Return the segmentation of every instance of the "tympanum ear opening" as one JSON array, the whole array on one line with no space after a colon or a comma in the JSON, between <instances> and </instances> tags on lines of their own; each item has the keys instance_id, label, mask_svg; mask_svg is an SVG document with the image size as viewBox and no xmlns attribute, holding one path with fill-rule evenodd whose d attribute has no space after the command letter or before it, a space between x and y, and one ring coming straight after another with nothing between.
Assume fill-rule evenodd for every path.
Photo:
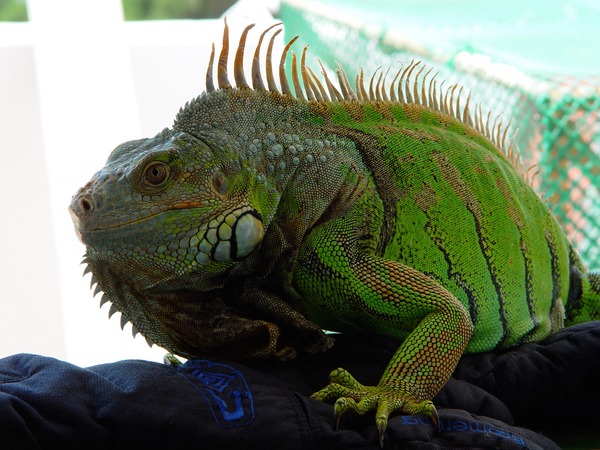
<instances>
[{"instance_id":1,"label":"tympanum ear opening","mask_svg":"<svg viewBox=\"0 0 600 450\"><path fill-rule=\"evenodd\" d=\"M235 254L235 258L240 259L247 256L259 245L263 238L265 233L263 224L259 217L254 213L249 211L240 216L236 222L234 230Z\"/></svg>"}]
</instances>

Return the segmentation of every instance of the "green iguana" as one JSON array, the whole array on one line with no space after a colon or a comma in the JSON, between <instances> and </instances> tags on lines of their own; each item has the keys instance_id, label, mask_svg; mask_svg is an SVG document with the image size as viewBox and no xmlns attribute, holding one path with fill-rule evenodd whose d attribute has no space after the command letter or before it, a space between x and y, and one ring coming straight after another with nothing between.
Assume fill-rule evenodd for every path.
<instances>
[{"instance_id":1,"label":"green iguana","mask_svg":"<svg viewBox=\"0 0 600 450\"><path fill-rule=\"evenodd\" d=\"M205 92L181 108L172 127L151 138L127 142L114 149L106 164L72 199L70 209L78 236L87 248L85 260L104 302L111 301L110 315L120 310L123 324L129 322L150 341L186 358L206 353L229 357L293 358L298 350L313 352L328 350L334 341L324 330L372 332L402 341L377 386L363 386L340 367L331 373L331 384L313 395L317 399L336 399L334 413L375 411L381 442L391 412L425 414L438 421L432 398L445 385L463 352L485 352L541 340L563 326L600 318L600 273L588 273L544 202L535 194L501 123L490 126L479 108L471 117L468 100L462 107L455 87L443 92L416 62L399 71L388 89L385 79L372 77L367 91L362 70L353 89L342 67L337 72L337 88L324 71L321 82L305 64L305 47L299 66L292 51L292 92L284 64L294 37L284 48L279 65L279 88L273 73L273 34L267 49L265 69L261 63L262 33L252 61L251 88L245 78L243 64L246 36L252 25L244 29L235 57L232 86L228 69L229 44L227 23L217 67L217 89L213 81L214 44L207 75Z\"/></svg>"}]
</instances>

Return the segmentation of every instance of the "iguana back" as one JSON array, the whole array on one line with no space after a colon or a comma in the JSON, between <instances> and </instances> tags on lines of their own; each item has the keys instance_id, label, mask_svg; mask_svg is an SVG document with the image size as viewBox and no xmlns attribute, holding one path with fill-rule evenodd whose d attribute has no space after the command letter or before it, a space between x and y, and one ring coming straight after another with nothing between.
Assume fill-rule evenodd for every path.
<instances>
[{"instance_id":1,"label":"iguana back","mask_svg":"<svg viewBox=\"0 0 600 450\"><path fill-rule=\"evenodd\" d=\"M351 141L355 146L368 183L377 194L370 197L365 207L346 213L358 215L356 219L345 217L347 228L365 226L363 241L374 255L405 264L432 278L457 297L469 312L475 329L467 351L485 351L539 340L563 325L564 309L568 296L570 269L570 246L564 234L546 206L503 152L474 129L443 113L422 106L387 102L360 103L343 102L325 109L319 108L312 113L323 119L310 135L330 142ZM337 260L324 252L312 269L306 268L306 289L327 282L323 273L335 276ZM386 327L386 321L377 316L368 330L402 338L413 328ZM364 330L367 325L362 314L358 313L355 318L346 317L345 321L354 320L356 328ZM359 289L361 283L348 283L348 291ZM320 298L319 293L310 291L305 298ZM364 226L365 216L371 215L369 224ZM344 302L340 298L326 302ZM314 156L319 159L325 150Z\"/></svg>"},{"instance_id":2,"label":"iguana back","mask_svg":"<svg viewBox=\"0 0 600 450\"><path fill-rule=\"evenodd\" d=\"M104 168L72 199L71 210L78 234L87 248L86 261L106 301L148 339L185 356L213 353L233 357L294 357L296 350L319 351L329 348L333 341L322 329L383 334L403 341L377 387L363 387L341 368L332 373L332 384L315 394L317 399L336 398L336 415L350 408L362 413L375 407L381 435L393 410L438 416L430 400L444 384L464 351L486 351L540 340L565 324L599 318L600 275L586 271L544 202L534 192L501 123L490 124L478 109L472 118L468 100L462 108L454 87L443 93L416 63L400 70L388 88L383 78L372 77L368 93L360 73L354 90L340 68L337 89L326 75L321 83L301 60L300 71L292 53L292 92L283 64L293 39L282 53L278 88L271 72L272 37L267 52L267 84L262 78L259 59L263 33L253 59L252 88L247 84L242 65L247 28L243 33L234 63L235 89L228 79L227 65L229 50L227 27L218 66L218 90L214 87L211 55L206 92L181 109L173 126L153 138L125 143L115 149Z\"/></svg>"}]
</instances>

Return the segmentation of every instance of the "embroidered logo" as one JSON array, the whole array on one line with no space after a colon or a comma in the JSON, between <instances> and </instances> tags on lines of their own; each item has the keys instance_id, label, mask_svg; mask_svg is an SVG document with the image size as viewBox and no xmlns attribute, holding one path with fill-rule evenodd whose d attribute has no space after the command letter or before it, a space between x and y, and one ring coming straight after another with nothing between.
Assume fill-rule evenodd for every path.
<instances>
[{"instance_id":1,"label":"embroidered logo","mask_svg":"<svg viewBox=\"0 0 600 450\"><path fill-rule=\"evenodd\" d=\"M511 441L520 446L526 446L527 443L525 439L513 433L493 426L485 423L473 420L460 420L449 418L440 420L441 433L448 433L452 432L459 433L463 432L481 434L489 436L496 436L506 440ZM421 416L408 416L401 416L402 424L411 426L427 424L433 425L432 419Z\"/></svg>"},{"instance_id":2,"label":"embroidered logo","mask_svg":"<svg viewBox=\"0 0 600 450\"><path fill-rule=\"evenodd\" d=\"M254 419L254 406L251 392L242 374L230 366L219 364L206 360L189 360L184 364L174 368L178 373L186 378L202 396L209 407L216 422L222 427L232 427L249 425Z\"/></svg>"}]
</instances>

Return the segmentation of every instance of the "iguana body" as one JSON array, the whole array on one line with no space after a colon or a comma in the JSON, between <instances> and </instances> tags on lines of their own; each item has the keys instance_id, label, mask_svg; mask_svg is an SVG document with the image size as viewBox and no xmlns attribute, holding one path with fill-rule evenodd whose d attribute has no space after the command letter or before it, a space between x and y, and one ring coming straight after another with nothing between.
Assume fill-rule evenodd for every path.
<instances>
[{"instance_id":1,"label":"iguana body","mask_svg":"<svg viewBox=\"0 0 600 450\"><path fill-rule=\"evenodd\" d=\"M218 68L218 90L213 87L211 57L206 93L183 107L173 126L153 138L125 143L115 149L104 168L72 199L71 210L78 234L87 247L86 260L107 301L148 339L184 357L207 353L236 357L294 357L296 350L319 351L329 348L333 340L321 330L372 332L403 340L376 387L362 387L341 368L332 372L332 384L314 395L317 399L336 398L336 415L350 408L362 413L375 408L381 434L393 410L437 416L431 400L448 379L463 352L482 352L541 340L564 325L599 318L600 275L586 271L554 218L515 166L499 124L487 132L479 112L473 124L452 94L440 95L435 84L423 82L423 89L409 83L416 64L403 71L388 93L379 81L367 93L360 78L355 93L341 71L338 91L327 78L322 86L302 63L299 78L294 54L292 73L296 95L292 95L285 73L280 73L281 92L270 73L271 44L267 56L267 90L260 74L259 44L253 61L253 89L246 82L241 64L247 28L244 33L235 59L235 88L227 76L227 29Z\"/></svg>"}]
</instances>

